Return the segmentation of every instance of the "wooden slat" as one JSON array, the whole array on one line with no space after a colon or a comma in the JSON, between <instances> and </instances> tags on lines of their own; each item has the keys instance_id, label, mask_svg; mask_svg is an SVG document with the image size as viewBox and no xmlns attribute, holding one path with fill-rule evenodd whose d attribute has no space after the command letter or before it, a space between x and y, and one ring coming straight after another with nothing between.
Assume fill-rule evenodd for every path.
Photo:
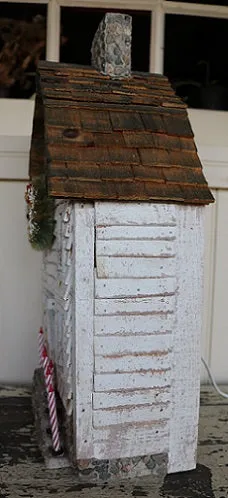
<instances>
[{"instance_id":1,"label":"wooden slat","mask_svg":"<svg viewBox=\"0 0 228 498\"><path fill-rule=\"evenodd\" d=\"M139 279L142 278L165 277L175 276L176 272L176 263L175 258L147 258L115 257L109 257L101 256L96 258L96 269L98 278L135 278Z\"/></svg>"},{"instance_id":2,"label":"wooden slat","mask_svg":"<svg viewBox=\"0 0 228 498\"><path fill-rule=\"evenodd\" d=\"M94 359L93 352L93 304L94 300L93 269L94 224L94 210L92 206L88 204L75 204L75 272L77 276L75 280L75 328L74 357L75 372L74 391L74 428L76 451L76 457L79 459L83 458L87 459L93 457L92 418L92 402L91 395L93 388L93 363Z\"/></svg>"},{"instance_id":3,"label":"wooden slat","mask_svg":"<svg viewBox=\"0 0 228 498\"><path fill-rule=\"evenodd\" d=\"M172 334L164 334L162 335L153 335L140 337L118 336L117 337L113 336L98 336L94 337L94 351L95 355L108 355L113 357L130 354L155 353L164 352L168 352L172 345Z\"/></svg>"},{"instance_id":4,"label":"wooden slat","mask_svg":"<svg viewBox=\"0 0 228 498\"><path fill-rule=\"evenodd\" d=\"M136 297L155 296L173 294L176 289L176 279L171 277L167 278L139 279L141 280L133 279L103 279L95 278L95 298L113 298Z\"/></svg>"},{"instance_id":5,"label":"wooden slat","mask_svg":"<svg viewBox=\"0 0 228 498\"><path fill-rule=\"evenodd\" d=\"M132 426L123 432L121 425L113 427L98 429L94 429L94 458L101 459L120 458L129 457L130 454L132 457L140 455L150 455L164 453L168 453L168 446L169 442L168 437L168 425L165 421L159 423L155 423L142 427Z\"/></svg>"},{"instance_id":6,"label":"wooden slat","mask_svg":"<svg viewBox=\"0 0 228 498\"><path fill-rule=\"evenodd\" d=\"M153 370L158 370L167 369L171 367L170 360L170 355L167 353L161 354L155 353L157 354L152 353L146 355L137 353L137 355L121 355L120 357L106 356L104 351L104 356L98 355L95 356L95 373L112 373L135 372Z\"/></svg>"},{"instance_id":7,"label":"wooden slat","mask_svg":"<svg viewBox=\"0 0 228 498\"><path fill-rule=\"evenodd\" d=\"M164 419L168 419L170 416L170 403L164 403L162 404L158 404L147 407L127 407L119 409L101 410L93 411L93 425L95 429L98 428L116 425L123 425L123 426L127 424L138 423L142 424L146 422L153 424L153 421ZM123 431L126 429L123 427Z\"/></svg>"},{"instance_id":8,"label":"wooden slat","mask_svg":"<svg viewBox=\"0 0 228 498\"><path fill-rule=\"evenodd\" d=\"M120 240L105 241L97 240L96 247L96 252L97 256L120 256L143 257L170 257L175 255L175 247L174 242L170 241L152 241L132 240L128 241Z\"/></svg>"},{"instance_id":9,"label":"wooden slat","mask_svg":"<svg viewBox=\"0 0 228 498\"><path fill-rule=\"evenodd\" d=\"M166 370L168 371L150 372L135 373L113 374L96 374L94 377L94 390L99 392L100 391L131 390L136 389L159 387L164 387L170 385L171 381L171 370Z\"/></svg>"},{"instance_id":10,"label":"wooden slat","mask_svg":"<svg viewBox=\"0 0 228 498\"><path fill-rule=\"evenodd\" d=\"M173 343L172 396L173 412L170 424L170 439L168 473L190 470L196 466L196 457L198 428L200 381L200 342L202 322L203 272L203 245L204 209L199 207L181 206L178 209L178 252L177 279L178 285L176 319L176 326L173 332Z\"/></svg>"},{"instance_id":11,"label":"wooden slat","mask_svg":"<svg viewBox=\"0 0 228 498\"><path fill-rule=\"evenodd\" d=\"M99 240L132 240L136 239L145 240L174 240L176 236L176 227L170 227L152 226L154 227L146 226L108 226L104 227L96 227L96 238Z\"/></svg>"},{"instance_id":12,"label":"wooden slat","mask_svg":"<svg viewBox=\"0 0 228 498\"><path fill-rule=\"evenodd\" d=\"M119 407L144 405L160 403L167 403L170 399L170 388L160 389L136 390L133 392L117 392L93 393L93 409L95 410L109 408L115 408Z\"/></svg>"},{"instance_id":13,"label":"wooden slat","mask_svg":"<svg viewBox=\"0 0 228 498\"><path fill-rule=\"evenodd\" d=\"M107 315L130 314L147 314L162 313L173 312L175 308L175 296L155 296L151 298L132 298L110 299L95 299L95 315Z\"/></svg>"},{"instance_id":14,"label":"wooden slat","mask_svg":"<svg viewBox=\"0 0 228 498\"><path fill-rule=\"evenodd\" d=\"M176 206L165 204L147 203L133 202L130 204L125 202L119 203L113 202L112 204L105 202L96 202L95 207L96 225L99 227L114 225L118 226L129 225L136 226L134 225L163 226L176 226Z\"/></svg>"},{"instance_id":15,"label":"wooden slat","mask_svg":"<svg viewBox=\"0 0 228 498\"><path fill-rule=\"evenodd\" d=\"M130 315L126 316L122 315L104 316L94 316L94 331L95 335L140 335L159 334L168 333L172 331L175 324L175 314L167 314L161 315Z\"/></svg>"}]
</instances>

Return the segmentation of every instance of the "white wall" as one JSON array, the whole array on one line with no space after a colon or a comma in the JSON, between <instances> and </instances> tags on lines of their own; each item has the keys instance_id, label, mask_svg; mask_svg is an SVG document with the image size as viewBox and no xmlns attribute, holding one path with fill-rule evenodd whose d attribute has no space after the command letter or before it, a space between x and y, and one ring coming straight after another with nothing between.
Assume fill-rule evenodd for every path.
<instances>
[{"instance_id":1,"label":"white wall","mask_svg":"<svg viewBox=\"0 0 228 498\"><path fill-rule=\"evenodd\" d=\"M189 110L189 114L199 152L206 176L215 198L216 203L206 208L205 243L204 316L204 325L202 337L202 354L209 364L219 382L228 382L228 366L227 361L228 339L227 309L228 305L228 295L227 291L228 285L228 224L227 220L228 206L228 144L227 140L228 128L228 112ZM202 367L202 381L209 378Z\"/></svg>"},{"instance_id":2,"label":"white wall","mask_svg":"<svg viewBox=\"0 0 228 498\"><path fill-rule=\"evenodd\" d=\"M28 170L28 160L34 101L7 100L1 99L0 104L0 280L0 349L1 353L0 370L0 382L31 382L33 371L38 363L37 352L37 332L42 321L41 306L41 254L31 249L27 239L24 194ZM227 289L228 285L228 224L227 220L228 204L228 147L227 143L228 113L190 110L189 114L205 173L216 198L216 204L206 208L205 283L204 328L202 339L202 353L212 367L218 380L228 382L227 350L228 342L226 312L228 305ZM207 379L202 369L202 379Z\"/></svg>"},{"instance_id":3,"label":"white wall","mask_svg":"<svg viewBox=\"0 0 228 498\"><path fill-rule=\"evenodd\" d=\"M38 362L37 353L37 332L41 323L41 255L31 249L27 239L24 193L28 171L28 158L33 111L33 102L25 101L8 101L0 100L0 107L0 238L0 349L1 353L0 366L0 382L27 383L31 382L33 371Z\"/></svg>"}]
</instances>

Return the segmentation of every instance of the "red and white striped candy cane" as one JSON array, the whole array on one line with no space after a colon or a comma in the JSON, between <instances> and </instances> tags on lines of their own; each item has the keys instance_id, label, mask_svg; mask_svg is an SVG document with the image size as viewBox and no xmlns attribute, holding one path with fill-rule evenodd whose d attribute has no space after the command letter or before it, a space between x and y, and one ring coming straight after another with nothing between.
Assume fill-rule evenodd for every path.
<instances>
[{"instance_id":1,"label":"red and white striped candy cane","mask_svg":"<svg viewBox=\"0 0 228 498\"><path fill-rule=\"evenodd\" d=\"M43 364L43 355L44 339L44 334L43 329L41 326L39 332L38 337L38 341L39 353L40 365L42 368Z\"/></svg>"},{"instance_id":2,"label":"red and white striped candy cane","mask_svg":"<svg viewBox=\"0 0 228 498\"><path fill-rule=\"evenodd\" d=\"M44 345L43 350L43 355L42 353L45 382L47 394L49 413L49 417L52 436L52 446L54 451L56 452L60 451L61 447L60 440L58 423L56 403L55 392L53 384L53 363L49 360L46 348Z\"/></svg>"},{"instance_id":3,"label":"red and white striped candy cane","mask_svg":"<svg viewBox=\"0 0 228 498\"><path fill-rule=\"evenodd\" d=\"M53 450L56 452L60 451L61 447L60 440L58 422L56 404L55 392L52 382L49 386L48 391L48 398L49 412L50 422L52 437L52 442Z\"/></svg>"}]
</instances>

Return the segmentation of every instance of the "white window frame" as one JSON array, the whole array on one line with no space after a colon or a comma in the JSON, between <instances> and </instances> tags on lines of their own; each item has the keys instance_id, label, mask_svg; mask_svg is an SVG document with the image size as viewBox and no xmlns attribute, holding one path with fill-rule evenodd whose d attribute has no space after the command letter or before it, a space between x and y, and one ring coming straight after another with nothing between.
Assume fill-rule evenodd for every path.
<instances>
[{"instance_id":1,"label":"white window frame","mask_svg":"<svg viewBox=\"0 0 228 498\"><path fill-rule=\"evenodd\" d=\"M59 62L60 32L61 7L75 7L94 8L132 10L141 10L150 11L152 16L150 46L150 59L149 68L150 72L159 73L163 73L164 63L164 40L165 14L172 14L215 18L228 19L228 6L193 4L188 3L163 0L8 0L9 3L28 3L47 4L47 27L46 60Z\"/></svg>"}]
</instances>

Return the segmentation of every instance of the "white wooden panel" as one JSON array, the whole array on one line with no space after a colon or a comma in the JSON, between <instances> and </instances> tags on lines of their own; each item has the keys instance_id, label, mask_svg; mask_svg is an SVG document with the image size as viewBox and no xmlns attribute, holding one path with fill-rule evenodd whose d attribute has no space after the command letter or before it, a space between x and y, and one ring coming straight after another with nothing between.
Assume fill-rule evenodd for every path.
<instances>
[{"instance_id":1,"label":"white wooden panel","mask_svg":"<svg viewBox=\"0 0 228 498\"><path fill-rule=\"evenodd\" d=\"M203 357L210 365L211 361L211 346L212 338L213 316L213 312L214 308L213 304L214 296L215 256L216 242L216 233L217 211L217 192L213 191L216 202L205 208L205 219L204 236L205 240L204 247L204 296L203 319L203 325L201 341L201 353ZM203 382L208 381L208 375L203 365L201 365L201 381Z\"/></svg>"},{"instance_id":2,"label":"white wooden panel","mask_svg":"<svg viewBox=\"0 0 228 498\"><path fill-rule=\"evenodd\" d=\"M129 241L121 240L115 240L107 241L97 240L96 245L96 252L97 256L121 256L144 257L169 257L175 255L175 249L174 242L170 241L156 241L128 240Z\"/></svg>"},{"instance_id":3,"label":"white wooden panel","mask_svg":"<svg viewBox=\"0 0 228 498\"><path fill-rule=\"evenodd\" d=\"M138 336L98 336L94 337L94 348L95 354L100 355L109 355L132 354L141 353L162 352L170 350L172 338L171 334L163 334L161 335L155 335L136 337Z\"/></svg>"},{"instance_id":4,"label":"white wooden panel","mask_svg":"<svg viewBox=\"0 0 228 498\"><path fill-rule=\"evenodd\" d=\"M133 313L134 314L145 314L162 313L173 312L175 305L175 296L155 296L151 298L138 298L104 299L95 299L95 315L113 315Z\"/></svg>"},{"instance_id":5,"label":"white wooden panel","mask_svg":"<svg viewBox=\"0 0 228 498\"><path fill-rule=\"evenodd\" d=\"M178 250L177 281L178 285L177 302L177 322L173 334L173 341L172 396L173 410L170 422L170 441L168 473L189 470L196 466L196 456L198 429L200 381L200 342L202 319L203 275L203 250L204 208L195 206L177 206L177 213L179 233L177 238L178 244Z\"/></svg>"},{"instance_id":6,"label":"white wooden panel","mask_svg":"<svg viewBox=\"0 0 228 498\"><path fill-rule=\"evenodd\" d=\"M96 236L98 240L132 240L136 239L145 240L174 240L176 235L176 227L174 226L169 227L153 226L154 227L148 226L107 226L102 228L98 227L96 229Z\"/></svg>"},{"instance_id":7,"label":"white wooden panel","mask_svg":"<svg viewBox=\"0 0 228 498\"><path fill-rule=\"evenodd\" d=\"M170 388L166 388L160 389L152 389L146 390L136 391L117 392L93 393L93 406L94 410L100 409L130 406L144 405L160 403L167 403L170 399Z\"/></svg>"},{"instance_id":8,"label":"white wooden panel","mask_svg":"<svg viewBox=\"0 0 228 498\"><path fill-rule=\"evenodd\" d=\"M164 387L170 385L171 379L171 373L170 369L165 371L148 371L139 373L109 374L98 374L94 376L94 387L95 391L110 391L130 389L141 389L145 388L146 389L156 387Z\"/></svg>"},{"instance_id":9,"label":"white wooden panel","mask_svg":"<svg viewBox=\"0 0 228 498\"><path fill-rule=\"evenodd\" d=\"M144 371L152 369L158 370L159 369L166 369L170 367L170 355L167 353L161 355L151 353L153 354L141 355L140 354L134 355L125 355L118 357L101 356L101 355L95 357L95 373L126 372L130 372L144 370Z\"/></svg>"},{"instance_id":10,"label":"white wooden panel","mask_svg":"<svg viewBox=\"0 0 228 498\"><path fill-rule=\"evenodd\" d=\"M121 458L132 456L156 454L163 453L167 453L168 449L168 428L166 423L160 423L156 424L156 423L145 425L141 428L136 425L131 426L127 431L123 431L122 426L115 426L105 429L103 428L94 430L94 458L100 459Z\"/></svg>"},{"instance_id":11,"label":"white wooden panel","mask_svg":"<svg viewBox=\"0 0 228 498\"><path fill-rule=\"evenodd\" d=\"M97 276L100 278L136 278L138 279L143 278L175 276L175 258L134 258L126 257L128 258L120 257L119 258L111 257L99 256L96 261L97 267Z\"/></svg>"},{"instance_id":12,"label":"white wooden panel","mask_svg":"<svg viewBox=\"0 0 228 498\"><path fill-rule=\"evenodd\" d=\"M142 423L149 422L153 425L153 421L164 419L163 420L170 418L170 403L163 403L144 407L128 407L119 409L99 410L93 412L93 424L95 428L107 427L108 426L123 424ZM123 427L123 431L127 428Z\"/></svg>"},{"instance_id":13,"label":"white wooden panel","mask_svg":"<svg viewBox=\"0 0 228 498\"><path fill-rule=\"evenodd\" d=\"M227 217L228 209L228 191L219 191L217 198L217 222L216 245L215 275L214 288L213 331L211 345L211 367L216 376L217 381L222 382L226 382L228 377L228 363L227 359L228 343L228 324L227 317L228 299L227 295L228 283L228 221Z\"/></svg>"},{"instance_id":14,"label":"white wooden panel","mask_svg":"<svg viewBox=\"0 0 228 498\"><path fill-rule=\"evenodd\" d=\"M79 459L87 459L93 456L92 425L92 401L93 379L93 311L94 295L93 274L94 270L93 265L94 260L93 256L94 240L94 208L89 204L75 204L75 270L76 274L75 285L75 342L74 346L75 358L74 366L75 370L75 387L74 396L75 410L74 431L76 439L75 443L76 447L76 457Z\"/></svg>"},{"instance_id":15,"label":"white wooden panel","mask_svg":"<svg viewBox=\"0 0 228 498\"><path fill-rule=\"evenodd\" d=\"M176 282L175 278L169 277L171 278L165 278L143 279L138 280L136 279L95 279L95 298L117 298L132 297L155 296L173 294L176 289Z\"/></svg>"},{"instance_id":16,"label":"white wooden panel","mask_svg":"<svg viewBox=\"0 0 228 498\"><path fill-rule=\"evenodd\" d=\"M154 226L158 225L165 226L176 226L176 217L175 206L170 204L156 204L145 202L130 202L132 203L123 202L119 203L115 202L110 203L102 202L95 203L96 223L97 226L122 225L145 225Z\"/></svg>"},{"instance_id":17,"label":"white wooden panel","mask_svg":"<svg viewBox=\"0 0 228 498\"><path fill-rule=\"evenodd\" d=\"M116 335L114 334L123 335L132 334L136 335L143 334L145 335L150 334L161 334L169 332L173 330L175 319L175 314L160 314L158 315L143 315L143 319L141 315L130 315L126 316L122 315L104 316L97 316L93 319L95 320L94 325L95 334L98 335Z\"/></svg>"}]
</instances>

